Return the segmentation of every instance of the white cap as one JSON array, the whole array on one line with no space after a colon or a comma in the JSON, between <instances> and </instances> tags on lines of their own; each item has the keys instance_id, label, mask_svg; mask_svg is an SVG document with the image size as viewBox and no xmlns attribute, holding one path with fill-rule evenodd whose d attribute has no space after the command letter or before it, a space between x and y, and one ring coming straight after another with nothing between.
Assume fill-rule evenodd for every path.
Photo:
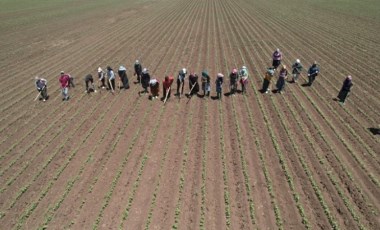
<instances>
[{"instance_id":1,"label":"white cap","mask_svg":"<svg viewBox=\"0 0 380 230\"><path fill-rule=\"evenodd\" d=\"M182 71L185 75L187 72L186 68L183 68Z\"/></svg>"},{"instance_id":2,"label":"white cap","mask_svg":"<svg viewBox=\"0 0 380 230\"><path fill-rule=\"evenodd\" d=\"M296 63L300 63L300 60L298 59L296 59Z\"/></svg>"},{"instance_id":3,"label":"white cap","mask_svg":"<svg viewBox=\"0 0 380 230\"><path fill-rule=\"evenodd\" d=\"M217 77L223 77L225 76L221 73L219 73L218 72Z\"/></svg>"},{"instance_id":4,"label":"white cap","mask_svg":"<svg viewBox=\"0 0 380 230\"><path fill-rule=\"evenodd\" d=\"M145 67L142 72L145 73L149 72L148 71L147 67L146 69Z\"/></svg>"},{"instance_id":5,"label":"white cap","mask_svg":"<svg viewBox=\"0 0 380 230\"><path fill-rule=\"evenodd\" d=\"M242 69L247 69L247 67L246 66L242 66Z\"/></svg>"},{"instance_id":6,"label":"white cap","mask_svg":"<svg viewBox=\"0 0 380 230\"><path fill-rule=\"evenodd\" d=\"M101 67L98 67L98 71L99 73L103 71Z\"/></svg>"},{"instance_id":7,"label":"white cap","mask_svg":"<svg viewBox=\"0 0 380 230\"><path fill-rule=\"evenodd\" d=\"M135 62L136 64L139 63L139 60L136 60Z\"/></svg>"}]
</instances>

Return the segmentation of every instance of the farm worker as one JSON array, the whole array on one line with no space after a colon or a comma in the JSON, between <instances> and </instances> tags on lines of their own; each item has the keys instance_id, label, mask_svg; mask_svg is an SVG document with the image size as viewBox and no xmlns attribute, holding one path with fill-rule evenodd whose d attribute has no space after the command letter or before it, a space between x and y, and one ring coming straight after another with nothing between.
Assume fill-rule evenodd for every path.
<instances>
[{"instance_id":1,"label":"farm worker","mask_svg":"<svg viewBox=\"0 0 380 230\"><path fill-rule=\"evenodd\" d=\"M315 79L315 78L318 74L320 70L318 66L317 67L317 63L315 60L314 62L310 68L309 67L308 74L308 85L311 86Z\"/></svg>"},{"instance_id":2,"label":"farm worker","mask_svg":"<svg viewBox=\"0 0 380 230\"><path fill-rule=\"evenodd\" d=\"M39 93L38 97L40 97L40 100L46 101L48 99L47 90L47 80L43 78L40 78L36 76L35 79L35 85ZM35 101L37 99L36 97Z\"/></svg>"},{"instance_id":3,"label":"farm worker","mask_svg":"<svg viewBox=\"0 0 380 230\"><path fill-rule=\"evenodd\" d=\"M190 73L189 78L189 87L190 93L189 91L189 96L193 96L191 95L196 94L200 91L199 90L198 75L194 73Z\"/></svg>"},{"instance_id":4,"label":"farm worker","mask_svg":"<svg viewBox=\"0 0 380 230\"><path fill-rule=\"evenodd\" d=\"M98 85L99 89L100 87L103 88L104 90L105 86L105 73L100 66L99 68L98 66L98 82L102 84L99 86L99 83Z\"/></svg>"},{"instance_id":5,"label":"farm worker","mask_svg":"<svg viewBox=\"0 0 380 230\"><path fill-rule=\"evenodd\" d=\"M154 77L149 81L149 84L152 96L151 94L151 96L152 100L158 98L159 92L159 84L158 80Z\"/></svg>"},{"instance_id":6,"label":"farm worker","mask_svg":"<svg viewBox=\"0 0 380 230\"><path fill-rule=\"evenodd\" d=\"M281 94L285 86L285 81L286 83L285 79L287 78L288 73L286 65L282 65L282 67L279 73L279 75L278 80L276 85L277 87L277 92Z\"/></svg>"},{"instance_id":7,"label":"farm worker","mask_svg":"<svg viewBox=\"0 0 380 230\"><path fill-rule=\"evenodd\" d=\"M182 68L179 72L177 79L177 91L176 95L178 95L180 97L183 93L185 81L185 79L187 72L186 68ZM180 90L181 88L181 92L180 94Z\"/></svg>"},{"instance_id":8,"label":"farm worker","mask_svg":"<svg viewBox=\"0 0 380 230\"><path fill-rule=\"evenodd\" d=\"M92 91L96 92L96 90L94 84L93 76L91 74L87 74L85 77L85 82L86 88L85 93L90 93ZM89 84L91 83L91 88L89 88Z\"/></svg>"},{"instance_id":9,"label":"farm worker","mask_svg":"<svg viewBox=\"0 0 380 230\"><path fill-rule=\"evenodd\" d=\"M273 67L269 67L266 72L265 75L263 83L262 92L269 93L271 92L271 82L274 75L274 73L275 71Z\"/></svg>"},{"instance_id":10,"label":"farm worker","mask_svg":"<svg viewBox=\"0 0 380 230\"><path fill-rule=\"evenodd\" d=\"M280 49L277 48L274 52L272 56L273 61L272 62L272 66L275 68L273 69L277 69L277 67L281 64L282 56L282 52L281 54Z\"/></svg>"},{"instance_id":11,"label":"farm worker","mask_svg":"<svg viewBox=\"0 0 380 230\"><path fill-rule=\"evenodd\" d=\"M163 100L167 97L168 100L170 98L171 90L171 86L174 81L174 78L171 76L166 75L164 80L163 81Z\"/></svg>"},{"instance_id":12,"label":"farm worker","mask_svg":"<svg viewBox=\"0 0 380 230\"><path fill-rule=\"evenodd\" d=\"M69 75L64 73L64 71L61 71L61 74L59 78L59 81L61 85L61 90L63 98L62 100L65 101L69 100L69 95L68 95L70 79Z\"/></svg>"},{"instance_id":13,"label":"farm worker","mask_svg":"<svg viewBox=\"0 0 380 230\"><path fill-rule=\"evenodd\" d=\"M237 92L238 77L239 79L238 71L235 67L231 72L229 76L230 80L230 93L231 95L235 95L236 90Z\"/></svg>"},{"instance_id":14,"label":"farm worker","mask_svg":"<svg viewBox=\"0 0 380 230\"><path fill-rule=\"evenodd\" d=\"M141 82L142 68L141 64L138 59L137 61L136 59L134 66L135 73L134 71L134 76L137 76L137 83L140 83Z\"/></svg>"},{"instance_id":15,"label":"farm worker","mask_svg":"<svg viewBox=\"0 0 380 230\"><path fill-rule=\"evenodd\" d=\"M348 75L344 81L343 80L343 85L337 97L338 98L341 105L344 105L345 101L345 100L349 94L352 87L353 87L352 78L350 75L349 76Z\"/></svg>"},{"instance_id":16,"label":"farm worker","mask_svg":"<svg viewBox=\"0 0 380 230\"><path fill-rule=\"evenodd\" d=\"M211 88L210 83L210 78L207 71L205 70L203 70L202 73L202 82L203 96L205 96L209 97Z\"/></svg>"},{"instance_id":17,"label":"farm worker","mask_svg":"<svg viewBox=\"0 0 380 230\"><path fill-rule=\"evenodd\" d=\"M107 66L107 70L108 84L108 89L112 91L113 94L115 87L115 74L113 70L110 66Z\"/></svg>"},{"instance_id":18,"label":"farm worker","mask_svg":"<svg viewBox=\"0 0 380 230\"><path fill-rule=\"evenodd\" d=\"M302 64L301 64L299 59L297 59L295 63L292 66L292 72L293 78L293 82L296 83L301 72L303 68Z\"/></svg>"},{"instance_id":19,"label":"farm worker","mask_svg":"<svg viewBox=\"0 0 380 230\"><path fill-rule=\"evenodd\" d=\"M147 68L144 68L142 72L141 79L141 83L144 90L142 92L143 94L148 93L148 92L147 88L149 87L150 75Z\"/></svg>"},{"instance_id":20,"label":"farm worker","mask_svg":"<svg viewBox=\"0 0 380 230\"><path fill-rule=\"evenodd\" d=\"M224 75L222 73L218 73L217 76L215 83L216 85L217 99L221 100L222 96L222 87Z\"/></svg>"},{"instance_id":21,"label":"farm worker","mask_svg":"<svg viewBox=\"0 0 380 230\"><path fill-rule=\"evenodd\" d=\"M124 90L129 89L129 81L126 73L126 69L127 71L126 67L122 66L120 66L118 70L118 74L121 82L122 82Z\"/></svg>"},{"instance_id":22,"label":"farm worker","mask_svg":"<svg viewBox=\"0 0 380 230\"><path fill-rule=\"evenodd\" d=\"M248 70L246 66L242 66L242 68L240 70L240 75L241 77L240 81L242 88L242 94L245 94L246 92L246 87L248 83L248 76L249 78Z\"/></svg>"}]
</instances>

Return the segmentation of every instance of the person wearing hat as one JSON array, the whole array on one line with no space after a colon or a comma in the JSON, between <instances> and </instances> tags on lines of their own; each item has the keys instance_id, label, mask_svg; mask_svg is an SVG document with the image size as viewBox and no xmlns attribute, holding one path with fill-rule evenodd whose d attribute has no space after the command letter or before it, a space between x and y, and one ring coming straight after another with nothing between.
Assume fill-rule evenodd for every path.
<instances>
[{"instance_id":1,"label":"person wearing hat","mask_svg":"<svg viewBox=\"0 0 380 230\"><path fill-rule=\"evenodd\" d=\"M320 70L318 66L316 61L314 61L314 62L310 68L309 67L308 74L308 86L311 86L319 72L320 72Z\"/></svg>"},{"instance_id":2,"label":"person wearing hat","mask_svg":"<svg viewBox=\"0 0 380 230\"><path fill-rule=\"evenodd\" d=\"M35 78L35 85L39 93L37 97L40 97L40 100L46 101L48 99L47 88L47 80L43 78L39 78L37 75ZM38 98L34 99L37 100L37 99Z\"/></svg>"},{"instance_id":3,"label":"person wearing hat","mask_svg":"<svg viewBox=\"0 0 380 230\"><path fill-rule=\"evenodd\" d=\"M210 82L210 78L207 71L205 70L203 70L201 74L202 74L202 80L201 80L202 82L203 96L205 96L209 97L211 88Z\"/></svg>"},{"instance_id":4,"label":"person wearing hat","mask_svg":"<svg viewBox=\"0 0 380 230\"><path fill-rule=\"evenodd\" d=\"M115 74L113 70L110 66L107 66L107 70L108 84L108 89L113 93L115 89Z\"/></svg>"},{"instance_id":5,"label":"person wearing hat","mask_svg":"<svg viewBox=\"0 0 380 230\"><path fill-rule=\"evenodd\" d=\"M238 76L238 71L235 67L231 72L229 76L230 82L230 95L235 95L236 90L237 91L238 82L239 74Z\"/></svg>"},{"instance_id":6,"label":"person wearing hat","mask_svg":"<svg viewBox=\"0 0 380 230\"><path fill-rule=\"evenodd\" d=\"M272 55L272 65L274 69L277 69L278 66L281 65L282 56L282 52L281 54L280 49L277 48Z\"/></svg>"},{"instance_id":7,"label":"person wearing hat","mask_svg":"<svg viewBox=\"0 0 380 230\"><path fill-rule=\"evenodd\" d=\"M153 100L158 98L159 94L159 82L154 76L149 82L150 89L151 93L151 99Z\"/></svg>"},{"instance_id":8,"label":"person wearing hat","mask_svg":"<svg viewBox=\"0 0 380 230\"><path fill-rule=\"evenodd\" d=\"M98 86L100 88L104 88L102 89L106 88L105 81L105 73L100 66L99 68L98 66L98 82L100 83L100 87L98 83Z\"/></svg>"},{"instance_id":9,"label":"person wearing hat","mask_svg":"<svg viewBox=\"0 0 380 230\"><path fill-rule=\"evenodd\" d=\"M85 82L86 88L85 93L90 93L90 91L92 91L97 92L95 88L94 83L93 76L91 74L87 74L85 77ZM91 84L91 89L89 86L90 82Z\"/></svg>"},{"instance_id":10,"label":"person wearing hat","mask_svg":"<svg viewBox=\"0 0 380 230\"><path fill-rule=\"evenodd\" d=\"M183 95L184 85L186 83L184 83L187 72L186 68L182 68L179 72L177 79L177 91L176 95L180 97L181 97L182 93ZM181 93L180 91L181 88Z\"/></svg>"},{"instance_id":11,"label":"person wearing hat","mask_svg":"<svg viewBox=\"0 0 380 230\"><path fill-rule=\"evenodd\" d=\"M120 66L118 70L118 74L121 82L122 82L124 90L129 89L129 82L126 72L127 69L123 66Z\"/></svg>"},{"instance_id":12,"label":"person wearing hat","mask_svg":"<svg viewBox=\"0 0 380 230\"><path fill-rule=\"evenodd\" d=\"M271 92L271 85L272 79L274 75L275 70L274 69L273 67L269 67L266 72L265 75L263 83L262 92L269 93Z\"/></svg>"},{"instance_id":13,"label":"person wearing hat","mask_svg":"<svg viewBox=\"0 0 380 230\"><path fill-rule=\"evenodd\" d=\"M287 78L288 73L286 65L282 65L282 67L279 73L279 75L278 80L276 84L277 88L277 92L281 94L282 94L282 92L285 87L285 81L286 83L285 79Z\"/></svg>"},{"instance_id":14,"label":"person wearing hat","mask_svg":"<svg viewBox=\"0 0 380 230\"><path fill-rule=\"evenodd\" d=\"M216 85L217 99L221 100L222 98L222 87L224 75L222 73L218 73L217 76L215 83Z\"/></svg>"},{"instance_id":15,"label":"person wearing hat","mask_svg":"<svg viewBox=\"0 0 380 230\"><path fill-rule=\"evenodd\" d=\"M149 92L148 91L147 88L149 87L150 75L147 68L144 68L142 72L141 78L141 82L143 89L144 89L142 93L144 94Z\"/></svg>"},{"instance_id":16,"label":"person wearing hat","mask_svg":"<svg viewBox=\"0 0 380 230\"><path fill-rule=\"evenodd\" d=\"M248 70L246 66L242 66L242 68L240 70L240 75L241 77L240 81L242 88L242 94L245 94L246 92L246 87L248 83L248 76L249 78Z\"/></svg>"},{"instance_id":17,"label":"person wearing hat","mask_svg":"<svg viewBox=\"0 0 380 230\"><path fill-rule=\"evenodd\" d=\"M134 76L137 76L137 83L141 83L142 69L141 63L138 61L140 60L136 60L134 66L135 73L134 71Z\"/></svg>"},{"instance_id":18,"label":"person wearing hat","mask_svg":"<svg viewBox=\"0 0 380 230\"><path fill-rule=\"evenodd\" d=\"M353 87L352 78L350 75L349 76L348 75L344 81L343 80L343 85L337 97L338 98L341 105L344 105L345 103L345 101L350 92L352 87Z\"/></svg>"},{"instance_id":19,"label":"person wearing hat","mask_svg":"<svg viewBox=\"0 0 380 230\"><path fill-rule=\"evenodd\" d=\"M189 96L191 96L198 93L199 91L198 75L195 73L190 73L189 78L189 87L190 93L189 91Z\"/></svg>"},{"instance_id":20,"label":"person wearing hat","mask_svg":"<svg viewBox=\"0 0 380 230\"><path fill-rule=\"evenodd\" d=\"M298 80L298 78L303 68L302 64L301 64L299 59L297 59L295 63L292 65L292 69L293 81L295 84Z\"/></svg>"},{"instance_id":21,"label":"person wearing hat","mask_svg":"<svg viewBox=\"0 0 380 230\"><path fill-rule=\"evenodd\" d=\"M174 81L174 78L171 76L166 75L163 81L163 101L167 96L167 99L169 99L171 94L171 86Z\"/></svg>"},{"instance_id":22,"label":"person wearing hat","mask_svg":"<svg viewBox=\"0 0 380 230\"><path fill-rule=\"evenodd\" d=\"M64 71L61 71L61 76L60 74L59 80L61 87L61 91L63 98L62 100L65 101L69 100L69 89L70 79L69 75L64 73Z\"/></svg>"}]
</instances>

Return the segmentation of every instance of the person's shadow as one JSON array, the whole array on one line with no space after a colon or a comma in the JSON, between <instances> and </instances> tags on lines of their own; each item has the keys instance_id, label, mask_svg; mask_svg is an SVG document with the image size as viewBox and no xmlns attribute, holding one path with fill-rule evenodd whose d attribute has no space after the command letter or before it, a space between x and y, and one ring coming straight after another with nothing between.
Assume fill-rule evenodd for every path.
<instances>
[{"instance_id":1,"label":"person's shadow","mask_svg":"<svg viewBox=\"0 0 380 230\"><path fill-rule=\"evenodd\" d=\"M368 128L369 131L374 135L380 135L380 128Z\"/></svg>"},{"instance_id":2,"label":"person's shadow","mask_svg":"<svg viewBox=\"0 0 380 230\"><path fill-rule=\"evenodd\" d=\"M305 83L300 86L304 87L310 87L310 84L309 83Z\"/></svg>"}]
</instances>

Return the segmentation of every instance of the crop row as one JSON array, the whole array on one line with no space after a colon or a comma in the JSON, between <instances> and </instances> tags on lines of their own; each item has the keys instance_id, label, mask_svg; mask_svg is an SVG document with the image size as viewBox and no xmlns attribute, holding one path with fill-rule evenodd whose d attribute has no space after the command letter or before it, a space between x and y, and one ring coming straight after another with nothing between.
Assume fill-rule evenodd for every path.
<instances>
[{"instance_id":1,"label":"crop row","mask_svg":"<svg viewBox=\"0 0 380 230\"><path fill-rule=\"evenodd\" d=\"M52 219L55 211L57 211L60 206L61 205L73 186L81 176L87 164L91 162L97 149L103 142L105 137L107 136L111 129L115 124L117 120L117 118L120 118L120 113L126 109L124 108L128 106L126 102L123 109L122 107L115 115L112 120L112 121L108 123L108 127L105 130L102 135L98 140L96 144L93 148L89 153L87 158L82 164L78 172L75 177L74 177L70 180L69 181L63 195L61 197L52 210L48 210L48 211L45 215L45 221L42 226L46 226ZM130 114L125 122L125 124L124 129L119 130L119 135L121 134L130 123L130 121L139 105L140 101L135 104L135 105ZM92 132L93 134L94 129L99 126L100 122L104 119L102 116L101 118L97 120L97 123L93 125ZM102 156L104 157L108 157L112 154L108 154L108 156Z\"/></svg>"},{"instance_id":2,"label":"crop row","mask_svg":"<svg viewBox=\"0 0 380 230\"><path fill-rule=\"evenodd\" d=\"M56 171L55 175L47 184L38 197L38 199L31 204L28 209L24 211L24 212L19 218L16 228L19 229L21 228L24 222L31 214L38 205L39 203L46 195L50 190L59 177L69 164L71 161L76 155L78 151L91 135L96 127L98 126L94 125L84 136L80 142L81 143L76 149L72 151L70 155L66 160L64 164ZM99 118L96 123L98 123L104 119L106 114L107 114L107 109ZM83 121L79 126L78 124L78 129L87 121L87 117L84 117ZM57 152L65 146L65 142L59 146L59 150ZM88 114L92 115L96 109L93 106L93 110ZM40 172L42 172L45 168L46 170L46 163L45 165ZM76 181L70 181L69 186L70 190L72 186L70 188L70 183L74 183ZM52 219L48 216L47 220L49 221ZM36 180L36 178L35 177L32 181L32 182ZM52 158L50 158L48 162L50 162ZM111 107L112 103L111 102L109 107ZM36 175L40 175L42 173L40 173ZM114 102L116 101L114 98ZM30 185L29 183L28 188Z\"/></svg>"}]
</instances>

